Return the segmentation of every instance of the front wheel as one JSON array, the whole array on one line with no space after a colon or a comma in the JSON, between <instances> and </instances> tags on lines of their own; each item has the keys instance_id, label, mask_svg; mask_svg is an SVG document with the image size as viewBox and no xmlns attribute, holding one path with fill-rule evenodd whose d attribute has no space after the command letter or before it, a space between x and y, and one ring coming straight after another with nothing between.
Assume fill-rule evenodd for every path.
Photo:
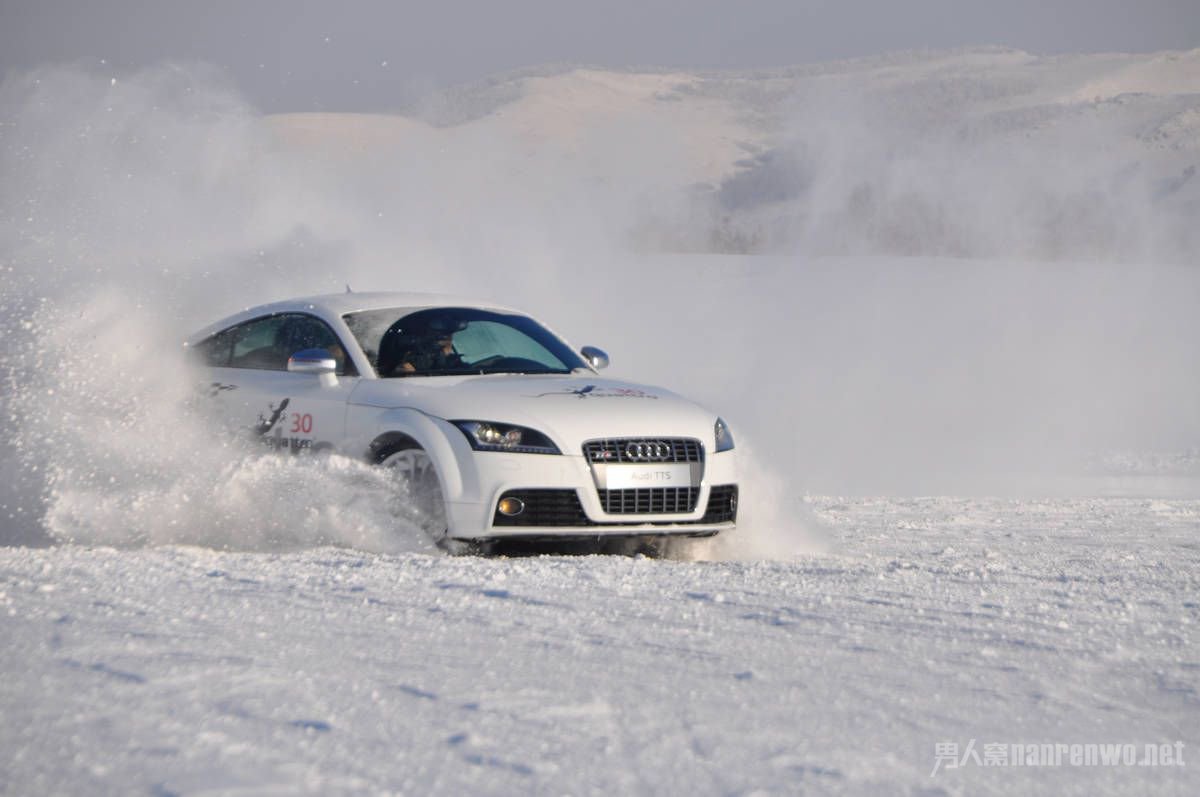
<instances>
[{"instance_id":1,"label":"front wheel","mask_svg":"<svg viewBox=\"0 0 1200 797\"><path fill-rule=\"evenodd\" d=\"M448 527L443 493L435 465L426 452L418 447L405 447L383 454L378 463L393 474L394 488L390 496L392 513L420 529L439 547L446 547Z\"/></svg>"}]
</instances>

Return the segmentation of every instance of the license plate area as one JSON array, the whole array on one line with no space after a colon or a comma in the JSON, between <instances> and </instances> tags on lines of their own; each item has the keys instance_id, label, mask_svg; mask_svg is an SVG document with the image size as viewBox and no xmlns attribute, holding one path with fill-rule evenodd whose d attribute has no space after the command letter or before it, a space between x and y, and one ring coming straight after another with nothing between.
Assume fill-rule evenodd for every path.
<instances>
[{"instance_id":1,"label":"license plate area","mask_svg":"<svg viewBox=\"0 0 1200 797\"><path fill-rule=\"evenodd\" d=\"M593 463L593 473L597 488L604 490L651 488L682 488L699 486L702 476L702 463L607 464Z\"/></svg>"}]
</instances>

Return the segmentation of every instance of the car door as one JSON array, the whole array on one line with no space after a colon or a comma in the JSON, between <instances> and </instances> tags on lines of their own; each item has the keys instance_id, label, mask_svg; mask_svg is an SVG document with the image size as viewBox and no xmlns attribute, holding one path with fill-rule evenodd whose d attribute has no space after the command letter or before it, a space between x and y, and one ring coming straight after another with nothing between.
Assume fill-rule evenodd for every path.
<instances>
[{"instance_id":1,"label":"car door","mask_svg":"<svg viewBox=\"0 0 1200 797\"><path fill-rule=\"evenodd\" d=\"M336 334L320 319L304 313L281 313L245 322L214 335L195 346L197 356L209 369L207 382L202 386L210 414L230 433L248 438L272 449L293 454L340 449L345 436L346 403L359 378ZM286 370L289 357L297 352L312 348L327 350L338 364L336 380Z\"/></svg>"}]
</instances>

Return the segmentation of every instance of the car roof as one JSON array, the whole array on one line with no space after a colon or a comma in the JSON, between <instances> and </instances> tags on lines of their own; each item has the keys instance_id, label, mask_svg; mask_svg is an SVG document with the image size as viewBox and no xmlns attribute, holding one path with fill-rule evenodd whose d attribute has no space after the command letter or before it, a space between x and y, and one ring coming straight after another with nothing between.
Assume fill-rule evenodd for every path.
<instances>
[{"instance_id":1,"label":"car roof","mask_svg":"<svg viewBox=\"0 0 1200 797\"><path fill-rule=\"evenodd\" d=\"M252 319L286 312L301 312L316 315L334 323L347 313L394 308L415 310L434 307L472 307L511 312L520 312L512 308L489 301L448 294L407 292L347 292L342 293L308 296L274 302L250 307L207 326L189 337L188 343L193 344L221 330Z\"/></svg>"}]
</instances>

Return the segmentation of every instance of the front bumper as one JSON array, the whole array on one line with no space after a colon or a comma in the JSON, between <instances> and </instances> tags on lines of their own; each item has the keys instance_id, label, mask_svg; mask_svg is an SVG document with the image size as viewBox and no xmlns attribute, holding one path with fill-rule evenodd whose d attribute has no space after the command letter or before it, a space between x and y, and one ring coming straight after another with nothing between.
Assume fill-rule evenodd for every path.
<instances>
[{"instance_id":1,"label":"front bumper","mask_svg":"<svg viewBox=\"0 0 1200 797\"><path fill-rule=\"evenodd\" d=\"M584 456L519 454L470 451L470 463L459 470L465 475L462 494L447 501L449 536L459 539L494 539L520 537L582 537L652 535L708 536L735 528L737 497L735 453L731 451L707 455L703 464L703 475L683 502L662 490L623 491L631 495L616 497L598 488L591 465ZM518 497L526 507L520 515L508 518L496 510L501 497Z\"/></svg>"}]
</instances>

